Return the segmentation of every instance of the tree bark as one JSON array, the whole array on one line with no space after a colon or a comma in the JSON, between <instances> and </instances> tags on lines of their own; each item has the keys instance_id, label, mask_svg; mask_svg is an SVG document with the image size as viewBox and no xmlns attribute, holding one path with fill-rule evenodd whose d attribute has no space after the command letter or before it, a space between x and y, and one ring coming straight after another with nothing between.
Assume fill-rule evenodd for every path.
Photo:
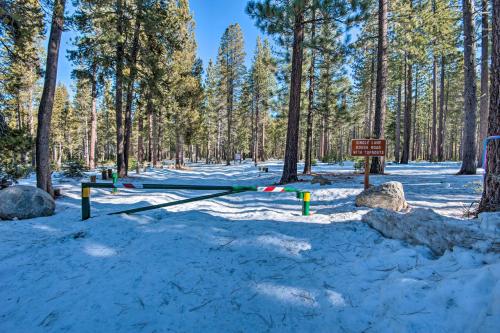
<instances>
[{"instance_id":1,"label":"tree bark","mask_svg":"<svg viewBox=\"0 0 500 333\"><path fill-rule=\"evenodd\" d=\"M384 139L384 126L385 118L386 100L387 78L388 74L387 55L387 15L388 7L387 0L379 0L378 37L377 66L377 77L376 86L375 107L374 132L374 137L378 139ZM384 157L373 157L370 169L371 174L384 174Z\"/></svg>"},{"instance_id":2,"label":"tree bark","mask_svg":"<svg viewBox=\"0 0 500 333\"><path fill-rule=\"evenodd\" d=\"M431 163L435 161L437 156L437 59L435 55L433 59L432 80L432 94L433 98L432 103L432 119L431 136L430 159Z\"/></svg>"},{"instance_id":3,"label":"tree bark","mask_svg":"<svg viewBox=\"0 0 500 333\"><path fill-rule=\"evenodd\" d=\"M220 163L221 161L221 146L222 126L222 118L221 120L220 110L218 111L217 124L217 133L216 152L216 159L217 163Z\"/></svg>"},{"instance_id":4,"label":"tree bark","mask_svg":"<svg viewBox=\"0 0 500 333\"><path fill-rule=\"evenodd\" d=\"M97 79L96 75L97 67L94 62L92 70L91 95L91 108L90 123L91 121L89 156L89 167L92 171L96 166L95 159L95 155L97 139Z\"/></svg>"},{"instance_id":5,"label":"tree bark","mask_svg":"<svg viewBox=\"0 0 500 333\"><path fill-rule=\"evenodd\" d=\"M149 92L147 100L148 98L146 109L147 107L148 125L148 152L147 156L148 162L152 162L153 160L153 141L154 131L153 133L154 128L153 121L154 123L153 112L153 106L151 96L151 92L150 94Z\"/></svg>"},{"instance_id":6,"label":"tree bark","mask_svg":"<svg viewBox=\"0 0 500 333\"><path fill-rule=\"evenodd\" d=\"M124 155L124 139L123 116L123 76L124 54L124 43L122 40L124 31L123 23L124 19L123 8L123 0L116 0L116 13L117 17L116 21L117 37L118 39L116 44L115 59L116 63L115 84L115 99L116 121L116 126L117 150L116 154L117 160L117 172L119 177L121 178L125 176L125 168L126 170Z\"/></svg>"},{"instance_id":7,"label":"tree bark","mask_svg":"<svg viewBox=\"0 0 500 333\"><path fill-rule=\"evenodd\" d=\"M297 172L297 159L299 135L300 107L303 53L304 25L303 27L304 14L301 10L295 13L295 19L293 33L292 68L290 86L289 106L287 132L285 154L285 158L282 176L280 182L282 184L298 181Z\"/></svg>"},{"instance_id":8,"label":"tree bark","mask_svg":"<svg viewBox=\"0 0 500 333\"><path fill-rule=\"evenodd\" d=\"M462 165L458 174L476 174L476 108L477 110L476 87L475 58L475 32L473 16L474 10L474 4L473 0L463 0L464 45L464 128L462 146Z\"/></svg>"},{"instance_id":9,"label":"tree bark","mask_svg":"<svg viewBox=\"0 0 500 333\"><path fill-rule=\"evenodd\" d=\"M493 0L492 38L491 75L491 79L488 126L488 136L500 135L500 0ZM479 212L490 211L500 211L500 139L496 138L489 141L487 148L487 162L485 166L485 171L484 188L479 208Z\"/></svg>"},{"instance_id":10,"label":"tree bark","mask_svg":"<svg viewBox=\"0 0 500 333\"><path fill-rule=\"evenodd\" d=\"M31 138L35 137L34 121L33 102L33 98L34 84L31 84L29 90L28 104L29 122L29 129ZM32 168L36 168L36 143L35 141L36 140L32 141L31 154L31 164Z\"/></svg>"},{"instance_id":11,"label":"tree bark","mask_svg":"<svg viewBox=\"0 0 500 333\"><path fill-rule=\"evenodd\" d=\"M432 105L432 120L430 152L429 161L434 162L437 157L437 59L435 45L435 41L433 41L433 57L432 80L432 98L433 96ZM432 7L433 15L437 14L436 13L436 0L432 0Z\"/></svg>"},{"instance_id":12,"label":"tree bark","mask_svg":"<svg viewBox=\"0 0 500 333\"><path fill-rule=\"evenodd\" d=\"M138 127L137 131L138 135L137 156L137 170L139 170L142 168L144 160L144 153L143 132L143 116L139 109L136 115L138 119Z\"/></svg>"},{"instance_id":13,"label":"tree bark","mask_svg":"<svg viewBox=\"0 0 500 333\"><path fill-rule=\"evenodd\" d=\"M437 158L440 162L444 160L444 111L445 89L445 56L441 56L441 63L440 86L440 96L439 117L439 121L437 137Z\"/></svg>"},{"instance_id":14,"label":"tree bark","mask_svg":"<svg viewBox=\"0 0 500 333\"><path fill-rule=\"evenodd\" d=\"M400 159L400 153L401 125L401 113L402 93L401 84L399 84L398 87L398 101L396 113L395 136L395 152L394 150L395 159L396 163L399 163Z\"/></svg>"},{"instance_id":15,"label":"tree bark","mask_svg":"<svg viewBox=\"0 0 500 333\"><path fill-rule=\"evenodd\" d=\"M315 76L315 50L313 46L311 49L311 62L309 70L309 77L308 100L307 125L306 132L305 155L305 160L303 174L311 174L312 168L312 141L313 119L314 104ZM312 22L311 35L311 40L313 44L315 37L316 24ZM316 10L313 8L312 19L314 21L316 16L315 14Z\"/></svg>"},{"instance_id":16,"label":"tree bark","mask_svg":"<svg viewBox=\"0 0 500 333\"><path fill-rule=\"evenodd\" d=\"M253 152L254 156L254 165L257 166L259 158L259 125L260 121L259 116L260 116L259 112L259 108L260 98L259 93L257 90L255 97L255 127Z\"/></svg>"},{"instance_id":17,"label":"tree bark","mask_svg":"<svg viewBox=\"0 0 500 333\"><path fill-rule=\"evenodd\" d=\"M54 3L53 14L47 52L46 69L44 82L44 86L38 112L38 118L36 144L36 165L37 187L53 195L51 179L50 156L50 150L49 145L51 120L56 86L58 59L61 37L63 29L64 19L65 0L56 0Z\"/></svg>"},{"instance_id":18,"label":"tree bark","mask_svg":"<svg viewBox=\"0 0 500 333\"><path fill-rule=\"evenodd\" d=\"M182 134L180 130L181 129L176 128L176 146L175 153L176 151L175 158L175 165L176 169L181 169L184 165L184 142Z\"/></svg>"},{"instance_id":19,"label":"tree bark","mask_svg":"<svg viewBox=\"0 0 500 333\"><path fill-rule=\"evenodd\" d=\"M481 93L480 100L480 115L479 138L477 166L479 167L483 167L482 163L483 157L483 143L488 131L489 97L488 78L489 80L488 51L489 47L488 42L489 37L488 24L489 15L488 8L488 0L481 0L482 6L482 22L481 45L481 63L480 86Z\"/></svg>"},{"instance_id":20,"label":"tree bark","mask_svg":"<svg viewBox=\"0 0 500 333\"><path fill-rule=\"evenodd\" d=\"M130 57L130 72L127 89L125 113L125 127L124 150L124 154L125 174L128 174L130 146L132 131L132 109L134 90L134 84L137 72L137 68L136 63L140 44L139 37L141 21L141 16L142 0L137 0L137 13L135 23L134 32Z\"/></svg>"},{"instance_id":21,"label":"tree bark","mask_svg":"<svg viewBox=\"0 0 500 333\"><path fill-rule=\"evenodd\" d=\"M374 102L373 95L374 86L375 72L375 58L373 54L371 56L370 78L370 82L369 103L369 109L367 127L367 137L370 138L372 137L373 127L372 123L373 117Z\"/></svg>"},{"instance_id":22,"label":"tree bark","mask_svg":"<svg viewBox=\"0 0 500 333\"><path fill-rule=\"evenodd\" d=\"M419 78L418 73L419 75L419 69L418 65L415 65L415 86L414 107L414 112L412 120L412 145L411 160L415 161L417 159L416 152L417 144L416 146L417 140L417 123L418 101L418 88Z\"/></svg>"},{"instance_id":23,"label":"tree bark","mask_svg":"<svg viewBox=\"0 0 500 333\"><path fill-rule=\"evenodd\" d=\"M232 126L233 102L234 96L233 82L228 82L227 106L227 132L226 155L226 165L230 165L230 163L232 159L232 138L231 134Z\"/></svg>"},{"instance_id":24,"label":"tree bark","mask_svg":"<svg viewBox=\"0 0 500 333\"><path fill-rule=\"evenodd\" d=\"M260 140L261 138L260 145L260 151L259 149L260 159L261 161L265 161L267 157L266 158L265 149L265 140L266 136L265 129L265 121L264 123L265 118L263 117L262 116L261 125L261 133Z\"/></svg>"},{"instance_id":25,"label":"tree bark","mask_svg":"<svg viewBox=\"0 0 500 333\"><path fill-rule=\"evenodd\" d=\"M405 91L405 108L403 118L403 139L404 141L403 146L403 150L401 160L401 164L408 164L409 158L410 149L411 129L411 121L412 99L412 66L409 62L407 65L407 70L406 79L407 79Z\"/></svg>"}]
</instances>

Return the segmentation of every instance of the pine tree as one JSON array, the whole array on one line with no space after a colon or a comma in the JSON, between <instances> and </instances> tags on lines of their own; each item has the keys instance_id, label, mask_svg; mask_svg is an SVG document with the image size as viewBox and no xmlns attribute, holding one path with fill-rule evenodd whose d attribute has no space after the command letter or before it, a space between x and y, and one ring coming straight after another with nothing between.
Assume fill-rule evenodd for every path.
<instances>
[{"instance_id":1,"label":"pine tree","mask_svg":"<svg viewBox=\"0 0 500 333\"><path fill-rule=\"evenodd\" d=\"M201 123L198 111L199 111L203 98L201 80L202 66L200 61L196 57L196 45L194 33L194 22L189 13L189 9L187 2L181 1L180 8L184 13L184 23L179 31L183 36L184 41L182 50L175 51L172 57L171 74L174 79L171 83L172 88L171 92L174 98L174 103L172 104L173 118L173 126L175 130L175 162L176 168L181 168L184 164L184 143L190 144L194 141L197 130Z\"/></svg>"},{"instance_id":2,"label":"pine tree","mask_svg":"<svg viewBox=\"0 0 500 333\"><path fill-rule=\"evenodd\" d=\"M476 55L475 50L475 26L473 18L474 8L474 2L471 0L463 0L464 45L464 133L462 151L462 165L459 174L476 174L476 111L477 107L476 92L476 85L475 59Z\"/></svg>"},{"instance_id":3,"label":"pine tree","mask_svg":"<svg viewBox=\"0 0 500 333\"><path fill-rule=\"evenodd\" d=\"M489 51L489 22L488 0L481 0L481 11L482 9L481 22L482 27L481 34L481 63L480 86L480 117L478 154L477 167L483 167L482 163L483 161L483 142L486 137L488 130L489 99L488 82L489 84L489 67L488 63Z\"/></svg>"},{"instance_id":4,"label":"pine tree","mask_svg":"<svg viewBox=\"0 0 500 333\"><path fill-rule=\"evenodd\" d=\"M312 143L313 121L313 113L315 106L315 74L316 51L314 46L316 35L316 9L313 9L312 13L312 17L313 23L311 24L310 41L313 45L310 49L310 64L308 76L309 76L308 97L307 124L306 133L305 154L304 167L303 174L310 174L312 167Z\"/></svg>"},{"instance_id":5,"label":"pine tree","mask_svg":"<svg viewBox=\"0 0 500 333\"><path fill-rule=\"evenodd\" d=\"M242 80L245 71L244 62L244 56L245 58L243 35L239 24L231 24L225 31L221 39L221 43L219 48L217 61L220 72L220 76L226 98L227 126L227 138L225 155L226 159L226 164L229 165L233 157L232 137L233 119L233 113L236 100L240 92Z\"/></svg>"},{"instance_id":6,"label":"pine tree","mask_svg":"<svg viewBox=\"0 0 500 333\"><path fill-rule=\"evenodd\" d=\"M15 1L5 0L0 3L0 34L1 38L0 51L0 97L0 113L4 114L6 125L12 128L16 128L23 136L35 138L35 115L34 106L38 97L38 81L41 76L40 44L43 37L44 25L43 21L44 17L41 5L38 1L28 0L21 0ZM35 167L35 147L20 151L16 159L20 163L25 163L27 153L31 152L31 165Z\"/></svg>"},{"instance_id":7,"label":"pine tree","mask_svg":"<svg viewBox=\"0 0 500 333\"><path fill-rule=\"evenodd\" d=\"M252 156L255 164L266 159L265 148L265 123L268 116L272 98L276 83L274 75L275 69L275 63L272 57L269 43L266 39L263 44L258 37L252 68L250 70L250 76L249 80L251 93L250 94L253 118L252 125L252 148L251 146Z\"/></svg>"},{"instance_id":8,"label":"pine tree","mask_svg":"<svg viewBox=\"0 0 500 333\"><path fill-rule=\"evenodd\" d=\"M374 137L380 139L384 138L384 129L386 101L387 74L387 15L388 7L387 0L379 0L378 25L378 41L377 64L377 76L376 87L375 106ZM370 173L384 173L384 157L373 157Z\"/></svg>"},{"instance_id":9,"label":"pine tree","mask_svg":"<svg viewBox=\"0 0 500 333\"><path fill-rule=\"evenodd\" d=\"M204 97L205 97L204 107L202 115L203 130L206 147L206 163L209 164L213 158L215 158L217 154L216 149L216 143L214 144L217 127L217 116L219 112L221 102L217 87L218 83L217 71L211 58L208 64L206 77L204 87L205 93Z\"/></svg>"},{"instance_id":10,"label":"pine tree","mask_svg":"<svg viewBox=\"0 0 500 333\"><path fill-rule=\"evenodd\" d=\"M490 76L490 93L488 127L488 135L492 136L500 134L500 0L493 0L492 31L491 73ZM500 140L497 138L490 141L487 147L487 163L485 166L485 173L484 188L479 208L479 212L490 211L500 211Z\"/></svg>"},{"instance_id":11,"label":"pine tree","mask_svg":"<svg viewBox=\"0 0 500 333\"><path fill-rule=\"evenodd\" d=\"M299 132L301 100L303 49L305 28L307 24L313 23L309 16L315 9L323 13L322 17L314 20L314 22L331 21L341 21L347 26L360 15L357 6L364 3L351 3L343 0L329 1L320 1L298 0L291 1L269 0L261 1L250 1L247 6L247 12L257 21L257 25L264 31L278 36L282 44L291 36L291 44L283 45L292 49L290 80L289 90L288 121L284 165L280 183L286 183L297 181L297 166L299 151ZM365 7L360 7L362 12Z\"/></svg>"},{"instance_id":12,"label":"pine tree","mask_svg":"<svg viewBox=\"0 0 500 333\"><path fill-rule=\"evenodd\" d=\"M80 1L79 5L72 19L73 24L80 33L74 40L75 49L69 51L69 57L77 67L73 72L73 76L79 80L87 80L90 84L91 90L90 99L91 99L89 112L90 116L90 133L88 145L88 159L86 159L87 166L92 170L96 167L97 122L97 103L99 88L104 74L104 70L110 60L107 54L110 50L109 45L109 40L98 36L104 35L103 31L106 29L107 19L102 19L102 12L103 8L96 6L90 1Z\"/></svg>"},{"instance_id":13,"label":"pine tree","mask_svg":"<svg viewBox=\"0 0 500 333\"><path fill-rule=\"evenodd\" d=\"M65 0L56 0L53 6L53 13L47 53L43 94L41 98L38 113L37 135L36 142L36 165L37 187L42 189L52 195L52 188L49 150L50 128L53 104L56 84L59 49L64 21Z\"/></svg>"}]
</instances>

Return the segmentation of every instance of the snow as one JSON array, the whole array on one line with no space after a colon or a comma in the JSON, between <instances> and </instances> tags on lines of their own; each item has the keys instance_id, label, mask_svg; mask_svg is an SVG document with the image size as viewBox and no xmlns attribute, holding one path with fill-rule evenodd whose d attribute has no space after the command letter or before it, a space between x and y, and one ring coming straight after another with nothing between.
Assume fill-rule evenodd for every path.
<instances>
[{"instance_id":1,"label":"snow","mask_svg":"<svg viewBox=\"0 0 500 333\"><path fill-rule=\"evenodd\" d=\"M30 220L0 222L0 332L363 332L497 332L500 325L500 255L492 253L486 254L458 248L436 258L427 248L385 238L359 220L368 210L354 206L354 198L362 189L362 176L353 175L352 162L341 165L320 164L312 169L325 175L334 182L326 187L303 181L292 186L312 191L312 217L301 216L300 201L291 193L244 193L131 215L105 215L110 212L212 193L208 191L119 190L115 196L105 189L92 189L91 202L93 218L85 222L80 221L80 188L78 181L62 178L54 178L65 196L57 201L56 216ZM393 180L403 182L408 203L414 207L432 208L441 214L461 218L466 207L479 200L481 176L454 176L460 165L451 163L417 163L406 166L388 165L388 175L370 177L373 184ZM218 165L192 165L190 170L152 170L139 176L132 175L130 182L159 182L181 184L246 185L270 185L279 179L282 163L276 161L267 163L270 173L260 173L249 163L227 167ZM34 184L32 177L22 183Z\"/></svg>"}]
</instances>

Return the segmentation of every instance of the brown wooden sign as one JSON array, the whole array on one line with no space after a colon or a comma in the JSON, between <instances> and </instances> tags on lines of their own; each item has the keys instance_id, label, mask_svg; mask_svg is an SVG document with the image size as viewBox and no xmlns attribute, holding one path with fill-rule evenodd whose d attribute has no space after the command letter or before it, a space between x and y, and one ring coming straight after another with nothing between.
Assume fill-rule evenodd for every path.
<instances>
[{"instance_id":1,"label":"brown wooden sign","mask_svg":"<svg viewBox=\"0 0 500 333\"><path fill-rule=\"evenodd\" d=\"M378 157L385 156L386 150L386 139L353 139L351 143L351 156L365 156L364 170L365 168L364 177L364 186L365 190L370 187L369 180L370 157Z\"/></svg>"},{"instance_id":2,"label":"brown wooden sign","mask_svg":"<svg viewBox=\"0 0 500 333\"><path fill-rule=\"evenodd\" d=\"M385 156L386 150L386 139L353 139L351 143L351 156L363 156L367 157L376 156Z\"/></svg>"}]
</instances>

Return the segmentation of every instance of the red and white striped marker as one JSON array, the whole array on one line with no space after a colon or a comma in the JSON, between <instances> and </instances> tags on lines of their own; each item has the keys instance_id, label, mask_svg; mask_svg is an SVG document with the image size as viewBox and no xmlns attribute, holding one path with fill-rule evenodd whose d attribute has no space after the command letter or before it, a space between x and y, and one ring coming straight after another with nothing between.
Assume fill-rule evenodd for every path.
<instances>
[{"instance_id":1,"label":"red and white striped marker","mask_svg":"<svg viewBox=\"0 0 500 333\"><path fill-rule=\"evenodd\" d=\"M283 187L269 186L265 186L267 187L257 187L257 191L260 192L285 192L285 188Z\"/></svg>"},{"instance_id":2,"label":"red and white striped marker","mask_svg":"<svg viewBox=\"0 0 500 333\"><path fill-rule=\"evenodd\" d=\"M131 183L123 183L121 184L113 184L115 188L143 188L143 185L141 184L136 184L138 185Z\"/></svg>"}]
</instances>

